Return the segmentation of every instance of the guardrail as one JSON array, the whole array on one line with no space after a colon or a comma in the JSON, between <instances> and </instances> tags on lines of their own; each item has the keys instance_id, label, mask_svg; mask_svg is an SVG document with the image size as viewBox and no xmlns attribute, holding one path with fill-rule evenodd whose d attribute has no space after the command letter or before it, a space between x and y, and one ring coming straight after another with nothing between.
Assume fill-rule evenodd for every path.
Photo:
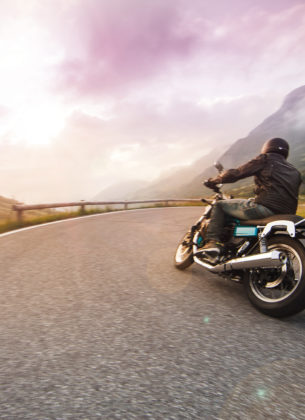
<instances>
[{"instance_id":1,"label":"guardrail","mask_svg":"<svg viewBox=\"0 0 305 420\"><path fill-rule=\"evenodd\" d=\"M80 212L85 214L85 207L93 205L97 206L108 205L123 205L123 207L126 211L128 209L128 205L135 204L139 204L162 203L167 206L171 203L182 203L191 202L198 203L202 201L199 199L156 199L152 200L145 200L123 201L100 201L96 202L90 201L86 201L82 200L77 202L63 203L40 204L32 205L16 204L11 207L17 214L17 218L18 222L22 223L23 219L23 215L24 211L31 210L38 210L54 208L71 207L80 207Z\"/></svg>"}]
</instances>

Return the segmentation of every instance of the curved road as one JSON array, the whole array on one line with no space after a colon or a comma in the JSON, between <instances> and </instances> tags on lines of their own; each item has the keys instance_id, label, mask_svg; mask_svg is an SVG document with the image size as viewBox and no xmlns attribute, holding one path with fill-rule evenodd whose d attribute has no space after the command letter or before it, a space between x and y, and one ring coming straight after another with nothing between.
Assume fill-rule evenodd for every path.
<instances>
[{"instance_id":1,"label":"curved road","mask_svg":"<svg viewBox=\"0 0 305 420\"><path fill-rule=\"evenodd\" d=\"M255 310L245 297L242 286L207 273L197 265L181 273L173 267L172 260L178 240L203 209L197 207L152 209L114 213L53 224L0 237L1 294L0 341L0 419L18 420L77 419L209 419L305 419L305 312L287 320L278 320L266 317Z\"/></svg>"}]
</instances>

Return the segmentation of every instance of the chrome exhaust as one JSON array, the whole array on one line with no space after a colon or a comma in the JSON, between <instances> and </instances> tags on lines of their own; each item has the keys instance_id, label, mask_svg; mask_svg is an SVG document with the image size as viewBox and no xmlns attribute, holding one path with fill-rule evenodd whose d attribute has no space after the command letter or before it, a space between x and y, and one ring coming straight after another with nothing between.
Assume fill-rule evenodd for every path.
<instances>
[{"instance_id":1,"label":"chrome exhaust","mask_svg":"<svg viewBox=\"0 0 305 420\"><path fill-rule=\"evenodd\" d=\"M272 250L272 251L239 258L233 259L228 261L224 263L218 264L214 266L198 258L199 254L197 250L197 257L194 253L194 261L198 264L202 266L210 271L215 273L246 269L261 268L265 269L272 268L278 268L285 264L287 260L286 255L282 252Z\"/></svg>"}]
</instances>

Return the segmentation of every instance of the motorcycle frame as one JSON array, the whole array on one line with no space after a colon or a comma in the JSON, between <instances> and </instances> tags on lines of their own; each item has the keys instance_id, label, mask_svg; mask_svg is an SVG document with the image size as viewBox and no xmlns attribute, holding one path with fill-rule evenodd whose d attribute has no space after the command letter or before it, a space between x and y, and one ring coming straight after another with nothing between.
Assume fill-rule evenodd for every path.
<instances>
[{"instance_id":1,"label":"motorcycle frame","mask_svg":"<svg viewBox=\"0 0 305 420\"><path fill-rule=\"evenodd\" d=\"M192 228L193 240L193 248L194 262L202 266L212 272L220 274L220 273L233 272L239 269L247 269L251 268L251 264L258 263L262 265L261 268L274 268L282 265L286 262L279 253L274 253L276 251L268 252L267 241L267 237L279 234L284 234L296 239L305 239L305 227L297 227L305 222L305 218L295 223L287 220L279 220L270 222L263 226L256 225L259 233L255 238L254 245L253 242L254 237L250 237L244 236L245 240L248 239L252 245L244 251L248 251L240 257L242 258L235 258L226 262L215 265L212 265L199 259L196 255L198 251L197 241L200 234L199 230L201 226L202 221L209 218L213 206L218 200L226 198L222 193L217 193L212 202L205 199L201 201L209 203L203 214ZM258 244L260 248L260 252L254 256L247 256Z\"/></svg>"}]
</instances>

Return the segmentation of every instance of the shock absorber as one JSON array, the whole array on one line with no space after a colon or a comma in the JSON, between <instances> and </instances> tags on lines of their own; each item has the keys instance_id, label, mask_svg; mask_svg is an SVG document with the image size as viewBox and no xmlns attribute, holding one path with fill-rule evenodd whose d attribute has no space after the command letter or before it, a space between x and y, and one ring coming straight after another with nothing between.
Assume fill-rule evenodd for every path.
<instances>
[{"instance_id":1,"label":"shock absorber","mask_svg":"<svg viewBox=\"0 0 305 420\"><path fill-rule=\"evenodd\" d=\"M267 240L265 236L262 236L261 232L259 235L259 239L260 253L266 253L268 251L267 244Z\"/></svg>"}]
</instances>

